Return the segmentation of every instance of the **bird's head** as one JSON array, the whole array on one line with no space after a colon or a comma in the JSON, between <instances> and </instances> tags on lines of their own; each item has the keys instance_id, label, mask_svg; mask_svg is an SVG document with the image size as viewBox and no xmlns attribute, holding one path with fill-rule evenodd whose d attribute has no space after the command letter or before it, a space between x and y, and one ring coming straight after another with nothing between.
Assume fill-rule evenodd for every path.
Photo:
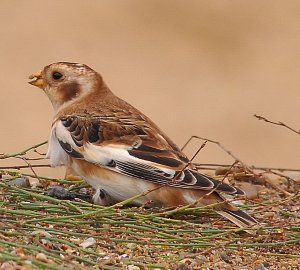
<instances>
[{"instance_id":1,"label":"bird's head","mask_svg":"<svg viewBox=\"0 0 300 270\"><path fill-rule=\"evenodd\" d=\"M37 73L30 76L29 79L30 79L29 83L42 89L43 89L51 101L55 111L58 111L62 105L81 98L94 91L99 91L106 88L104 84L100 75L89 67L83 64L63 62L57 62L59 63L54 63L47 66L41 71Z\"/></svg>"}]
</instances>

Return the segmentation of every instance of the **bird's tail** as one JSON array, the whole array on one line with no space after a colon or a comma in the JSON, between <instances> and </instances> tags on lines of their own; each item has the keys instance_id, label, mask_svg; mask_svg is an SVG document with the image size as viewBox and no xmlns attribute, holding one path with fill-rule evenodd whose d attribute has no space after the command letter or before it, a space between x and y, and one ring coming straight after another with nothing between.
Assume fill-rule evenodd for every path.
<instances>
[{"instance_id":1,"label":"bird's tail","mask_svg":"<svg viewBox=\"0 0 300 270\"><path fill-rule=\"evenodd\" d=\"M227 201L225 197L221 194L217 192L209 192L208 194L206 190L187 190L189 189L181 191L185 200L185 204L195 204L195 202L197 206L211 206L214 211L221 215L246 231L250 233L255 231L251 228L258 228L259 223L255 219L245 212L236 207L235 205Z\"/></svg>"},{"instance_id":2,"label":"bird's tail","mask_svg":"<svg viewBox=\"0 0 300 270\"><path fill-rule=\"evenodd\" d=\"M241 210L237 209L235 210L223 209L221 210L216 210L216 212L229 220L234 223L238 226L245 229L249 233L253 233L253 231L249 230L246 228L257 227L258 223L256 220L245 212Z\"/></svg>"}]
</instances>

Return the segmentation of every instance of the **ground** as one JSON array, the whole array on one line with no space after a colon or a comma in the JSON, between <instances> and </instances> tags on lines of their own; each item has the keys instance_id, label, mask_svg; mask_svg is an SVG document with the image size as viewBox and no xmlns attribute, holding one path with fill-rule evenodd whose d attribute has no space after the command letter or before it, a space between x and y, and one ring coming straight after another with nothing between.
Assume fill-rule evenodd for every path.
<instances>
[{"instance_id":1,"label":"ground","mask_svg":"<svg viewBox=\"0 0 300 270\"><path fill-rule=\"evenodd\" d=\"M249 171L225 169L226 180L233 181L238 185L253 186L250 198L239 200L240 205L261 223L261 227L249 233L245 232L216 214L207 207L181 207L174 209L146 209L142 207L130 207L126 205L129 201L109 207L97 206L81 199L63 200L48 196L48 187L59 185L69 190L88 194L92 191L81 180L75 179L71 180L55 179L36 175L32 165L32 174L24 173L22 169L15 170L8 168L2 170L0 186L0 270L24 269L128 269L132 270L145 269L233 269L237 270L258 269L300 269L300 199L297 185L278 176L273 184L260 175L248 173ZM25 157L24 152L9 156ZM223 174L220 168L215 173ZM6 158L10 155L3 155L2 159Z\"/></svg>"}]
</instances>

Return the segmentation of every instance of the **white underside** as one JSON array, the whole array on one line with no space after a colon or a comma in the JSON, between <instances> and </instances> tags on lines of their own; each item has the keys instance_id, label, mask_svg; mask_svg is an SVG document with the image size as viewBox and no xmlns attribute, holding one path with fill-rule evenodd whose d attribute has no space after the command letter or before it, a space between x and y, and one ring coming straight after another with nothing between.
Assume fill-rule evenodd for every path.
<instances>
[{"instance_id":1,"label":"white underside","mask_svg":"<svg viewBox=\"0 0 300 270\"><path fill-rule=\"evenodd\" d=\"M148 182L135 178L126 176L121 174L115 173L112 174L112 177L108 176L106 178L102 176L89 174L87 177L85 174L76 163L72 163L72 168L77 175L83 176L84 180L89 184L96 190L103 189L116 201L122 201L137 195L145 191L152 189L154 185ZM148 201L149 199L145 197L142 197L135 201L136 202L142 204Z\"/></svg>"}]
</instances>

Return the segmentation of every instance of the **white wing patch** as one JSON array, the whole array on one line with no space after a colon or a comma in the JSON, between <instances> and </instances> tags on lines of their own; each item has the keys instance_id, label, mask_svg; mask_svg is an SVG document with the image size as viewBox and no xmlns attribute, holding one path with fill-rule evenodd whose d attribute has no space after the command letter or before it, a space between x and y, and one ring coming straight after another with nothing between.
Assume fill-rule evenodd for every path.
<instances>
[{"instance_id":1,"label":"white wing patch","mask_svg":"<svg viewBox=\"0 0 300 270\"><path fill-rule=\"evenodd\" d=\"M50 165L54 167L56 166L67 165L69 157L65 151L63 150L58 141L55 133L55 125L54 125L51 130L48 141L48 150L46 155L47 156L45 157L50 159Z\"/></svg>"},{"instance_id":2,"label":"white wing patch","mask_svg":"<svg viewBox=\"0 0 300 270\"><path fill-rule=\"evenodd\" d=\"M132 147L121 144L105 145L106 146L97 145L90 143L86 143L81 146L77 146L73 140L71 135L67 128L63 125L61 121L57 121L53 126L50 137L49 141L50 143L48 152L52 166L58 166L56 165L66 164L69 155L65 152L59 142L67 143L72 149L82 155L84 160L91 163L101 166L106 166L112 161L119 161L123 163L129 163L150 166L153 168L157 167L156 168L168 174L173 176L175 174L175 170L161 166L157 166L155 163L135 157L129 154L128 150L132 150Z\"/></svg>"},{"instance_id":3,"label":"white wing patch","mask_svg":"<svg viewBox=\"0 0 300 270\"><path fill-rule=\"evenodd\" d=\"M115 159L120 160L127 160L131 157L130 156L126 149L122 148L122 146L118 147L102 146L96 145L90 144L92 143L88 143L83 146L83 150L79 152L84 156L84 157L86 161L96 164L103 165L107 165L110 161Z\"/></svg>"}]
</instances>

